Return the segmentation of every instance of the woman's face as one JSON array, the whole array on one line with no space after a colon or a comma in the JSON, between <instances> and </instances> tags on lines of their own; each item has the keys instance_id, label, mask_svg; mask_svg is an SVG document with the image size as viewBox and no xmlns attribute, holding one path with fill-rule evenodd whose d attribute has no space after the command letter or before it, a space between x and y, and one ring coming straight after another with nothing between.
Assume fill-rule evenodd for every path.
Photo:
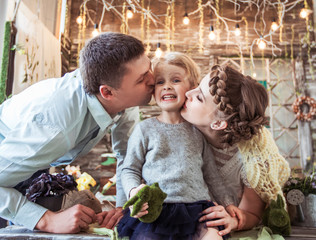
<instances>
[{"instance_id":1,"label":"woman's face","mask_svg":"<svg viewBox=\"0 0 316 240\"><path fill-rule=\"evenodd\" d=\"M197 88L191 90L186 93L187 100L186 101L181 112L182 117L187 121L198 127L210 126L211 123L218 118L216 113L218 112L216 104L213 101L213 97L209 91L209 86L210 76L208 73L202 80Z\"/></svg>"}]
</instances>

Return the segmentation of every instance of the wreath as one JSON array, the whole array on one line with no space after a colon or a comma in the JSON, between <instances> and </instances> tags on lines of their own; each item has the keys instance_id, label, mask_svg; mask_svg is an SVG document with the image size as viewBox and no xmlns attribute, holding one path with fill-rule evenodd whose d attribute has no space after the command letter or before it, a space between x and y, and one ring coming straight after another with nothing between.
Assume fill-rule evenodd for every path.
<instances>
[{"instance_id":1,"label":"wreath","mask_svg":"<svg viewBox=\"0 0 316 240\"><path fill-rule=\"evenodd\" d=\"M293 110L296 115L296 117L298 120L307 121L311 121L312 119L316 114L316 100L313 98L305 96L301 97L298 97L294 102L292 106ZM309 110L307 113L303 113L301 106L303 106L301 105L305 104L309 106Z\"/></svg>"}]
</instances>

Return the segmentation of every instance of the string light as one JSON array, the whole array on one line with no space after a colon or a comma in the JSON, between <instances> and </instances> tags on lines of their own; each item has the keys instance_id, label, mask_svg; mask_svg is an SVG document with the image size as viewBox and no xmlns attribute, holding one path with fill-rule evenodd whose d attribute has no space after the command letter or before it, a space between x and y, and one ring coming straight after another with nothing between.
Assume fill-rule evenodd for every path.
<instances>
[{"instance_id":1,"label":"string light","mask_svg":"<svg viewBox=\"0 0 316 240\"><path fill-rule=\"evenodd\" d=\"M261 36L259 40L258 38L257 44L259 48L259 49L264 50L266 47L266 43Z\"/></svg>"},{"instance_id":2,"label":"string light","mask_svg":"<svg viewBox=\"0 0 316 240\"><path fill-rule=\"evenodd\" d=\"M80 24L78 25L82 24L83 20L82 16L79 15L76 19L77 24Z\"/></svg>"},{"instance_id":3,"label":"string light","mask_svg":"<svg viewBox=\"0 0 316 240\"><path fill-rule=\"evenodd\" d=\"M190 22L190 20L187 13L185 13L183 19L183 24L188 25Z\"/></svg>"},{"instance_id":4,"label":"string light","mask_svg":"<svg viewBox=\"0 0 316 240\"><path fill-rule=\"evenodd\" d=\"M216 35L215 35L213 26L211 24L210 28L210 32L208 36L209 38L209 39L213 41L216 37Z\"/></svg>"},{"instance_id":5,"label":"string light","mask_svg":"<svg viewBox=\"0 0 316 240\"><path fill-rule=\"evenodd\" d=\"M241 32L238 22L235 27L235 36L240 36L241 34Z\"/></svg>"},{"instance_id":6,"label":"string light","mask_svg":"<svg viewBox=\"0 0 316 240\"><path fill-rule=\"evenodd\" d=\"M94 30L92 32L92 36L95 37L99 35L98 26L98 24L94 24Z\"/></svg>"},{"instance_id":7,"label":"string light","mask_svg":"<svg viewBox=\"0 0 316 240\"><path fill-rule=\"evenodd\" d=\"M277 30L279 26L276 22L275 18L273 18L271 26L272 31L276 31Z\"/></svg>"},{"instance_id":8,"label":"string light","mask_svg":"<svg viewBox=\"0 0 316 240\"><path fill-rule=\"evenodd\" d=\"M163 52L162 51L160 47L160 43L158 41L157 46L157 48L155 52L155 56L158 58L160 58L161 57Z\"/></svg>"},{"instance_id":9,"label":"string light","mask_svg":"<svg viewBox=\"0 0 316 240\"><path fill-rule=\"evenodd\" d=\"M132 8L130 7L129 6L126 12L126 17L129 19L133 18L133 14L134 15L132 11Z\"/></svg>"},{"instance_id":10,"label":"string light","mask_svg":"<svg viewBox=\"0 0 316 240\"><path fill-rule=\"evenodd\" d=\"M253 78L256 78L257 76L257 74L255 72L252 74Z\"/></svg>"}]
</instances>

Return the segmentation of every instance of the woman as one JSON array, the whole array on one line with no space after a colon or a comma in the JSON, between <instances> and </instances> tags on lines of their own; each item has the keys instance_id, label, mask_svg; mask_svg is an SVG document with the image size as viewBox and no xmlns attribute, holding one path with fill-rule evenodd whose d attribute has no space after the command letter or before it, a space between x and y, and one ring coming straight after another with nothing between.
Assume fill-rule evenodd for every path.
<instances>
[{"instance_id":1,"label":"woman","mask_svg":"<svg viewBox=\"0 0 316 240\"><path fill-rule=\"evenodd\" d=\"M235 199L235 204L243 211L242 218L231 217L222 206L211 207L203 211L204 215L199 221L207 221L207 226L225 225L225 229L218 233L223 236L233 230L246 230L258 225L261 220L263 212L267 204L279 194L283 196L281 188L290 175L289 165L279 153L271 134L264 126L268 123L265 113L268 103L268 94L264 87L249 76L245 76L231 67L216 65L212 67L211 72L204 77L198 88L186 92L187 100L181 112L182 117L197 127L204 135L213 148L218 169L225 181L226 185Z\"/></svg>"}]
</instances>

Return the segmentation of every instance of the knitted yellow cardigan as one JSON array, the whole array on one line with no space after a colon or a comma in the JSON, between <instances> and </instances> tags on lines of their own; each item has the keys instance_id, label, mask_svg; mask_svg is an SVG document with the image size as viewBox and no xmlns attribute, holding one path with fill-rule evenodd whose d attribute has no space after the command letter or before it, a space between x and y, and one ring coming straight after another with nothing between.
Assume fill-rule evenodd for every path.
<instances>
[{"instance_id":1,"label":"knitted yellow cardigan","mask_svg":"<svg viewBox=\"0 0 316 240\"><path fill-rule=\"evenodd\" d=\"M239 150L242 155L244 168L247 176L247 179L251 186L264 202L270 203L272 199L276 201L278 193L282 196L284 201L285 201L282 190L283 186L290 176L290 170L288 162L282 157L269 130L264 127L262 127L257 135L250 140L238 143Z\"/></svg>"}]
</instances>

